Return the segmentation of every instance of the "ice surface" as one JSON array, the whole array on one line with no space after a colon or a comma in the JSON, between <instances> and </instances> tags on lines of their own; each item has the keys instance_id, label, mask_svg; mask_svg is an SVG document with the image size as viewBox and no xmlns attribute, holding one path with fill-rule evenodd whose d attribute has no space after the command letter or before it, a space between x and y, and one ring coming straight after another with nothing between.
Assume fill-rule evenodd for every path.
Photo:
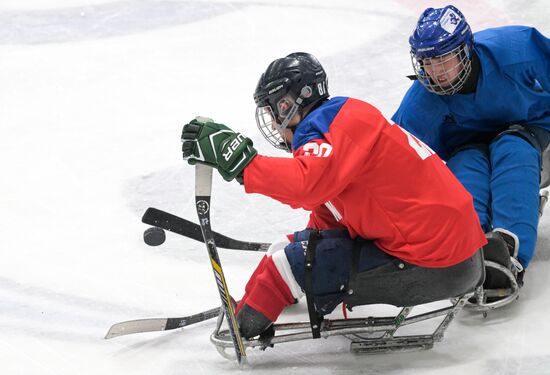
<instances>
[{"instance_id":1,"label":"ice surface","mask_svg":"<svg viewBox=\"0 0 550 375\"><path fill-rule=\"evenodd\" d=\"M235 364L220 357L208 340L214 321L176 331L129 336L106 341L102 338L111 324L122 320L190 314L216 306L219 302L204 244L169 235L164 245L150 249L142 241L141 213L150 205L195 220L193 170L181 161L179 137L182 124L199 114L213 118L251 136L261 153L276 155L255 129L252 93L258 77L271 60L294 51L308 51L318 56L328 72L332 95L346 95L366 99L390 117L409 83L404 76L411 73L406 39L423 7L447 4L441 1L331 1L327 0L227 1L136 0L132 1L68 0L3 0L0 5L0 211L0 374L209 374L239 371ZM349 355L347 340L340 338L282 345L265 352L251 351L249 355L255 373L336 374L550 374L550 325L546 315L550 298L549 213L542 219L537 254L527 274L521 301L486 318L463 312L448 329L444 340L428 352L367 356ZM304 225L308 216L263 197L244 194L241 187L215 176L212 205L213 228L232 237L269 242ZM550 9L546 1L461 1L454 2L466 15L474 29L513 23L534 25L548 36ZM219 250L231 291L238 296L261 254ZM282 319L306 319L305 307L293 307Z\"/></svg>"}]
</instances>

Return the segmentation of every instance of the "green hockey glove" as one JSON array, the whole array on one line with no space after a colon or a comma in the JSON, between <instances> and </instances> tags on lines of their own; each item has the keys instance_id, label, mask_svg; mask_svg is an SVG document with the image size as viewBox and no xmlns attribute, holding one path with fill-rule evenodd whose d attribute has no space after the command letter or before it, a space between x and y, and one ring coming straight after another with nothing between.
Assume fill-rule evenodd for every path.
<instances>
[{"instance_id":1,"label":"green hockey glove","mask_svg":"<svg viewBox=\"0 0 550 375\"><path fill-rule=\"evenodd\" d=\"M217 169L221 175L226 181L230 181L239 175L257 154L257 151L252 147L253 143L250 139L243 135L235 132L226 126L221 124L217 124L210 119L202 117L198 117L184 125L181 138L183 143L182 148L183 158L187 160L189 164L193 165L197 163L205 164Z\"/></svg>"}]
</instances>

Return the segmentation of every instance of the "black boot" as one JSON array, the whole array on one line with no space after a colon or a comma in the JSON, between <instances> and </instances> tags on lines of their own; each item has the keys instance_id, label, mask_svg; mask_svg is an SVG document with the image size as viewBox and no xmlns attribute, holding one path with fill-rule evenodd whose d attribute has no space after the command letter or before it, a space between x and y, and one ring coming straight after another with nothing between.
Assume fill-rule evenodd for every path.
<instances>
[{"instance_id":1,"label":"black boot","mask_svg":"<svg viewBox=\"0 0 550 375\"><path fill-rule=\"evenodd\" d=\"M522 288L525 271L518 259L519 241L518 237L513 233L507 230L499 228L495 228L493 232L494 233L502 238L506 244L511 258L512 265L511 270L514 275L519 286Z\"/></svg>"},{"instance_id":2,"label":"black boot","mask_svg":"<svg viewBox=\"0 0 550 375\"><path fill-rule=\"evenodd\" d=\"M266 331L272 326L273 322L264 315L251 307L245 303L238 313L236 317L240 330L242 336L247 339L250 339L259 335L260 335Z\"/></svg>"},{"instance_id":3,"label":"black boot","mask_svg":"<svg viewBox=\"0 0 550 375\"><path fill-rule=\"evenodd\" d=\"M509 249L506 242L500 233L494 232L487 233L488 244L483 247L484 260L491 261L503 266L508 269L512 269L512 266ZM484 289L503 289L511 287L510 281L506 275L500 271L491 267L486 267L486 277L483 285Z\"/></svg>"},{"instance_id":4,"label":"black boot","mask_svg":"<svg viewBox=\"0 0 550 375\"><path fill-rule=\"evenodd\" d=\"M519 240L517 236L513 233L507 230L501 228L497 228L491 233L493 233L499 236L503 239L507 246L509 253L511 257L517 258L518 254L519 244Z\"/></svg>"}]
</instances>

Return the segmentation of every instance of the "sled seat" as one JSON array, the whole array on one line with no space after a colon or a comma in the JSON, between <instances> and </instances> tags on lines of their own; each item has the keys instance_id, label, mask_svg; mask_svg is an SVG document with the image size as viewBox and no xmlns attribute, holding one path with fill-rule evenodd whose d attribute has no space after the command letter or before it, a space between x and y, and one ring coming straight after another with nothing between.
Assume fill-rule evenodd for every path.
<instances>
[{"instance_id":1,"label":"sled seat","mask_svg":"<svg viewBox=\"0 0 550 375\"><path fill-rule=\"evenodd\" d=\"M356 306L374 304L387 304L399 307L406 306L412 306L459 297L469 293L473 293L475 289L483 284L485 277L485 271L482 251L478 250L473 256L458 264L447 268L429 268L416 266L398 259L373 269L359 273L350 279L347 296L344 297L344 301L350 309Z\"/></svg>"}]
</instances>

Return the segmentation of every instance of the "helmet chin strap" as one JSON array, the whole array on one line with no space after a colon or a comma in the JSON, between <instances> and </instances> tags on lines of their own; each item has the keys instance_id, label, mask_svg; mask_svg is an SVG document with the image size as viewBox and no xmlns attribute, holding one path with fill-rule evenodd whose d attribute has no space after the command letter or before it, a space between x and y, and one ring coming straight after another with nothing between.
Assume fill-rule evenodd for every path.
<instances>
[{"instance_id":1,"label":"helmet chin strap","mask_svg":"<svg viewBox=\"0 0 550 375\"><path fill-rule=\"evenodd\" d=\"M299 110L304 99L310 97L312 94L312 90L310 86L306 85L301 89L300 96L297 98L286 117L284 119L281 125L275 125L280 133L283 134L287 127L289 123ZM286 139L285 142L286 144Z\"/></svg>"}]
</instances>

